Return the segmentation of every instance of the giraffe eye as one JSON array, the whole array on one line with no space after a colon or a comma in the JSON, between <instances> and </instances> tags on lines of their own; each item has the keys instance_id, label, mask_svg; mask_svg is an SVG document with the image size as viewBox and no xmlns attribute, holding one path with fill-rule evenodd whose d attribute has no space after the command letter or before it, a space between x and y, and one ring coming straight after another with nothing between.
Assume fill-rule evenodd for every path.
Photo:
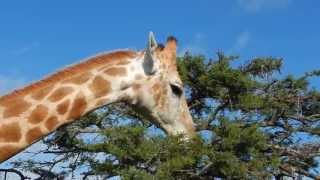
<instances>
[{"instance_id":1,"label":"giraffe eye","mask_svg":"<svg viewBox=\"0 0 320 180\"><path fill-rule=\"evenodd\" d=\"M183 90L182 86L175 84L170 84L171 89L173 93L174 94L178 96L179 97L183 94Z\"/></svg>"}]
</instances>

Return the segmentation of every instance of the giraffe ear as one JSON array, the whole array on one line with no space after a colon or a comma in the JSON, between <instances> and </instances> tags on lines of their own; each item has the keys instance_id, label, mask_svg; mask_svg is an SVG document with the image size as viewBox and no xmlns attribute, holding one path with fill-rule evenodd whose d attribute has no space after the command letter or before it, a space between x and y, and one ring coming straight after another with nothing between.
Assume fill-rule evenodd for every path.
<instances>
[{"instance_id":1,"label":"giraffe ear","mask_svg":"<svg viewBox=\"0 0 320 180\"><path fill-rule=\"evenodd\" d=\"M144 57L143 67L146 74L151 75L155 73L156 72L155 63L155 59L154 57L155 51L157 47L158 46L153 33L151 31L149 34L147 46Z\"/></svg>"},{"instance_id":2,"label":"giraffe ear","mask_svg":"<svg viewBox=\"0 0 320 180\"><path fill-rule=\"evenodd\" d=\"M155 50L157 47L158 46L154 35L153 32L149 32L148 43L148 49L150 49Z\"/></svg>"}]
</instances>

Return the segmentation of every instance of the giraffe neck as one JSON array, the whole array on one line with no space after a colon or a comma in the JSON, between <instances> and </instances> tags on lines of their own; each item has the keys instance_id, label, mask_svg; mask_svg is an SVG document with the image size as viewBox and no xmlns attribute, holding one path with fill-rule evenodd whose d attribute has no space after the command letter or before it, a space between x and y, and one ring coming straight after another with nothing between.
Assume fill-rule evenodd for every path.
<instances>
[{"instance_id":1,"label":"giraffe neck","mask_svg":"<svg viewBox=\"0 0 320 180\"><path fill-rule=\"evenodd\" d=\"M140 74L136 64L139 63L135 55L119 52L111 54L99 56L79 65L74 66L60 72L44 80L0 98L0 162L6 160L24 149L41 138L52 132L64 124L69 123L77 119L83 115L101 106L126 99L132 93L127 87L135 81Z\"/></svg>"}]
</instances>

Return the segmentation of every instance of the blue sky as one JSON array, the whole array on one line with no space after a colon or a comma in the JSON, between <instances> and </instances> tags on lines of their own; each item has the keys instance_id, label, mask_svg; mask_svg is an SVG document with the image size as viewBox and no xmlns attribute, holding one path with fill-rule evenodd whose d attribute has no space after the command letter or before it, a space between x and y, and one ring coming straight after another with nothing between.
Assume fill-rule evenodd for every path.
<instances>
[{"instance_id":1,"label":"blue sky","mask_svg":"<svg viewBox=\"0 0 320 180\"><path fill-rule=\"evenodd\" d=\"M201 53L212 57L216 51L222 51L235 55L240 55L243 61L260 56L268 56L283 57L285 66L283 73L292 73L299 76L304 72L320 68L319 47L320 37L320 1L274 0L227 0L223 1L211 0L197 0L177 1L169 0L153 1L141 0L137 1L121 0L113 1L97 0L93 1L75 0L59 0L51 1L35 0L21 1L11 0L0 2L0 94L42 78L46 75L98 52L124 48L141 49L146 45L147 34L151 30L155 33L158 40L163 42L169 34L177 37L180 45L179 53L189 50L194 53ZM312 86L320 87L320 78L312 80Z\"/></svg>"},{"instance_id":2,"label":"blue sky","mask_svg":"<svg viewBox=\"0 0 320 180\"><path fill-rule=\"evenodd\" d=\"M36 0L24 1L0 1L0 93L4 92L32 81L37 80L67 65L75 63L84 58L98 52L122 48L142 49L145 45L148 31L154 31L159 41L164 41L168 35L175 35L180 41L180 54L187 49L195 53L202 53L212 57L216 51L220 50L228 53L240 55L244 61L256 56L272 56L284 58L286 67L284 73L301 74L306 71L320 68L320 61L318 57L320 37L319 11L320 1L272 0L238 0L220 1L208 0L172 1L168 0L154 1L141 0L137 1L112 1L97 0L93 1L75 0L61 1L63 0L47 1ZM313 80L313 85L318 86L320 80Z\"/></svg>"}]
</instances>

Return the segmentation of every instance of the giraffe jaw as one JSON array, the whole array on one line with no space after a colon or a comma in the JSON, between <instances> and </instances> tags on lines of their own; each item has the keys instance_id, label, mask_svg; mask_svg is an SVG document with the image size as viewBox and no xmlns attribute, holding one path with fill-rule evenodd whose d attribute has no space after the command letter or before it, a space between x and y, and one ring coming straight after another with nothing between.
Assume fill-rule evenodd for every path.
<instances>
[{"instance_id":1,"label":"giraffe jaw","mask_svg":"<svg viewBox=\"0 0 320 180\"><path fill-rule=\"evenodd\" d=\"M160 128L167 134L172 136L183 135L186 140L193 137L195 134L194 128L187 128L177 120L172 123L166 119L169 119L167 118L162 116L158 113L151 112L146 108L142 107L138 105L134 105L136 106L133 106L134 110L143 116L155 125Z\"/></svg>"}]
</instances>

